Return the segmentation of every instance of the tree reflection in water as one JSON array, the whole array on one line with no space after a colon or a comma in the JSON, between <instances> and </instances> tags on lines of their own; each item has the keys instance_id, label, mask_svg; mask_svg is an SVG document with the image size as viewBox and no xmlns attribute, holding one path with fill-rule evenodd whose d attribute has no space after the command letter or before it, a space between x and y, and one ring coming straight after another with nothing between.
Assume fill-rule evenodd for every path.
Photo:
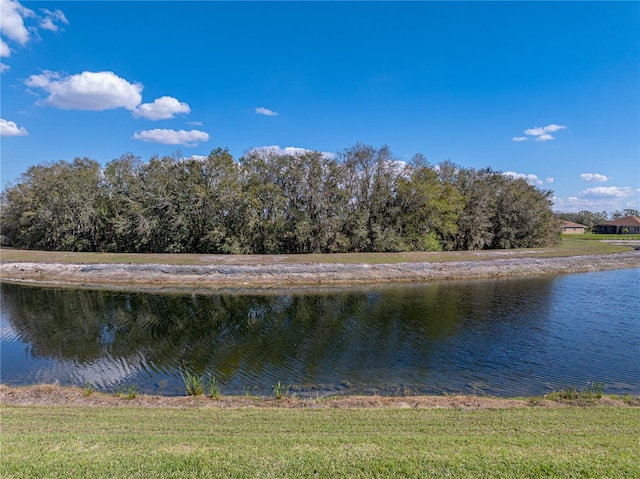
<instances>
[{"instance_id":1,"label":"tree reflection in water","mask_svg":"<svg viewBox=\"0 0 640 479\"><path fill-rule=\"evenodd\" d=\"M239 393L251 385L266 390L279 381L291 383L301 392L326 388L335 391L349 387L353 391L393 391L400 388L417 392L465 391L496 392L501 381L511 381L514 375L525 377L540 361L535 352L545 340L553 278L477 281L468 282L278 294L160 294L81 289L31 287L2 283L3 317L27 346L29 356L72 365L81 370L83 366L118 362L136 370L134 380L146 384L161 376L173 383L173 390L179 389L181 367L198 374L212 374L222 383L224 391ZM105 367L101 383L113 388L115 384L108 378L109 368ZM487 379L487 370L495 380Z\"/></svg>"}]
</instances>

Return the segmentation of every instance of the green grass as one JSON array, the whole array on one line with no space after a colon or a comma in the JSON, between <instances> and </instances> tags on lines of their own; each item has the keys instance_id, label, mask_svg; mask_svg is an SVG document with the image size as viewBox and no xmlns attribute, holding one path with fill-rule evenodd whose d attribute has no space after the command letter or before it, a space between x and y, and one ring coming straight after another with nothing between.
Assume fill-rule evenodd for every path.
<instances>
[{"instance_id":1,"label":"green grass","mask_svg":"<svg viewBox=\"0 0 640 479\"><path fill-rule=\"evenodd\" d=\"M279 380L278 383L272 386L272 391L273 389L275 399L280 400L286 397L289 392L291 385L290 384L285 386Z\"/></svg>"},{"instance_id":2,"label":"green grass","mask_svg":"<svg viewBox=\"0 0 640 479\"><path fill-rule=\"evenodd\" d=\"M606 239L625 240L640 240L640 235L597 235L593 234L577 235L562 235L561 245L551 248L536 248L508 250L438 252L370 253L311 254L305 255L231 255L108 253L47 252L30 250L0 249L0 261L21 261L28 262L92 264L96 263L161 264L188 265L227 264L239 265L248 264L336 263L371 264L432 261L436 262L460 260L461 261L491 259L497 254L501 257L552 257L597 254L604 254L628 251L631 246L601 242Z\"/></svg>"},{"instance_id":3,"label":"green grass","mask_svg":"<svg viewBox=\"0 0 640 479\"><path fill-rule=\"evenodd\" d=\"M221 385L214 376L209 375L209 377L206 386L206 391L208 396L213 399L216 400L220 399L221 395Z\"/></svg>"},{"instance_id":4,"label":"green grass","mask_svg":"<svg viewBox=\"0 0 640 479\"><path fill-rule=\"evenodd\" d=\"M551 400L562 401L573 401L587 403L602 398L605 384L601 382L591 382L586 388L578 389L572 386L569 386L560 391L553 392L547 395L547 398Z\"/></svg>"},{"instance_id":5,"label":"green grass","mask_svg":"<svg viewBox=\"0 0 640 479\"><path fill-rule=\"evenodd\" d=\"M286 409L264 408L226 409L171 409L131 407L1 406L2 444L0 475L4 478L46 478L125 477L129 478L208 477L241 478L268 477L386 478L405 477L597 477L620 478L640 477L640 408L598 407L521 408L472 411L457 409Z\"/></svg>"},{"instance_id":6,"label":"green grass","mask_svg":"<svg viewBox=\"0 0 640 479\"><path fill-rule=\"evenodd\" d=\"M86 385L83 389L83 393L85 397L87 397L91 395L94 391L94 389L92 385L88 380L86 384Z\"/></svg>"},{"instance_id":7,"label":"green grass","mask_svg":"<svg viewBox=\"0 0 640 479\"><path fill-rule=\"evenodd\" d=\"M201 375L197 375L192 373L185 369L185 370L180 373L184 383L187 395L192 396L197 396L205 394L205 377Z\"/></svg>"},{"instance_id":8,"label":"green grass","mask_svg":"<svg viewBox=\"0 0 640 479\"><path fill-rule=\"evenodd\" d=\"M608 234L601 234L587 233L582 235L577 235L577 237L583 240L602 241L608 241L612 240L617 241L636 241L640 240L640 234L626 234L622 235ZM566 236L576 236L574 235L563 235Z\"/></svg>"},{"instance_id":9,"label":"green grass","mask_svg":"<svg viewBox=\"0 0 640 479\"><path fill-rule=\"evenodd\" d=\"M136 399L137 395L138 397L137 385L133 384L129 384L131 385L124 386L118 389L115 394L118 397L124 398L130 400Z\"/></svg>"},{"instance_id":10,"label":"green grass","mask_svg":"<svg viewBox=\"0 0 640 479\"><path fill-rule=\"evenodd\" d=\"M618 241L636 241L640 240L640 234L613 235L603 235L592 233L585 233L584 235L580 235L581 238L587 240L601 241L605 240L607 241L611 240Z\"/></svg>"},{"instance_id":11,"label":"green grass","mask_svg":"<svg viewBox=\"0 0 640 479\"><path fill-rule=\"evenodd\" d=\"M614 239L620 241L636 241L640 239L640 235L625 235L625 238L615 235L610 235L614 238L607 238L608 235L583 234L585 235L563 235L560 244L557 248L551 249L556 251L555 256L588 255L599 254L607 254L628 251L638 245L632 244L627 245L604 242L604 240ZM638 238L632 238L627 236L639 236Z\"/></svg>"},{"instance_id":12,"label":"green grass","mask_svg":"<svg viewBox=\"0 0 640 479\"><path fill-rule=\"evenodd\" d=\"M185 386L187 396L198 396L206 394L213 399L219 399L221 394L221 386L215 377L210 374L208 375L200 375L194 374L185 369L186 370L181 371L181 376Z\"/></svg>"}]
</instances>

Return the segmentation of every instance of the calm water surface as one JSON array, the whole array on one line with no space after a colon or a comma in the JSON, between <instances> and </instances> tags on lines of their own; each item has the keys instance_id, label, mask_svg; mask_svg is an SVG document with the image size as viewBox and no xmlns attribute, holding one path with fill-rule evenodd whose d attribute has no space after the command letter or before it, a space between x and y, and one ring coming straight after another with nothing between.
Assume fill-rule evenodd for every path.
<instances>
[{"instance_id":1,"label":"calm water surface","mask_svg":"<svg viewBox=\"0 0 640 479\"><path fill-rule=\"evenodd\" d=\"M1 382L14 385L55 382L84 386L89 382L98 389L113 391L135 384L139 391L168 395L185 393L179 370L183 368L199 374L212 374L221 382L223 394L268 394L279 380L303 396L349 393L407 394L426 393L472 393L504 396L537 395L569 386L583 388L592 382L605 383L605 392L613 394L640 394L640 269L622 270L538 278L474 281L267 295L235 294L159 294L1 285Z\"/></svg>"}]
</instances>

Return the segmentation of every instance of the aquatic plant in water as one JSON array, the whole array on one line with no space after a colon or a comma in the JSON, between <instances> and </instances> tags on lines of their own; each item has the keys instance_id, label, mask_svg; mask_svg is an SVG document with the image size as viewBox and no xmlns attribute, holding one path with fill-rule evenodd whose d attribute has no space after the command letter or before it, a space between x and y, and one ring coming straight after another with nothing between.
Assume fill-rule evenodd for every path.
<instances>
[{"instance_id":1,"label":"aquatic plant in water","mask_svg":"<svg viewBox=\"0 0 640 479\"><path fill-rule=\"evenodd\" d=\"M273 388L275 399L279 400L283 398L287 395L291 385L283 386L281 382L279 380L278 383L271 387Z\"/></svg>"},{"instance_id":2,"label":"aquatic plant in water","mask_svg":"<svg viewBox=\"0 0 640 479\"><path fill-rule=\"evenodd\" d=\"M205 391L205 381L204 376L197 375L192 373L185 369L180 372L183 381L185 386L187 395L192 396L196 396L203 395Z\"/></svg>"}]
</instances>

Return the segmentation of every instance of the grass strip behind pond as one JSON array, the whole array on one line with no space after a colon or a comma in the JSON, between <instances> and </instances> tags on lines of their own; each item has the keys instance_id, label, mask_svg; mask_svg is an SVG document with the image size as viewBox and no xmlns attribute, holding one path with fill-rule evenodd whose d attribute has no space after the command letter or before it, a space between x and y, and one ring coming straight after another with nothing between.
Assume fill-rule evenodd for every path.
<instances>
[{"instance_id":1,"label":"grass strip behind pond","mask_svg":"<svg viewBox=\"0 0 640 479\"><path fill-rule=\"evenodd\" d=\"M440 252L356 253L282 255L228 255L149 253L105 253L22 250L4 248L0 249L0 261L7 262L59 263L66 264L114 264L118 263L131 264L160 264L183 265L228 264L238 265L249 264L292 264L309 263L382 264L392 264L404 262L428 262L469 261L495 259L496 255L501 258L521 258L528 257L545 258L619 253L634 248L631 242L640 240L640 235L563 235L560 246L548 248L528 248L507 250L459 251ZM600 241L604 239L630 241L629 245L616 244Z\"/></svg>"},{"instance_id":2,"label":"grass strip behind pond","mask_svg":"<svg viewBox=\"0 0 640 479\"><path fill-rule=\"evenodd\" d=\"M131 407L1 406L2 447L0 474L3 478L26 477L145 477L223 477L227 478L278 477L475 477L640 477L640 408L576 407L493 409L478 411L455 409L277 409L273 408L219 409L168 409Z\"/></svg>"}]
</instances>

